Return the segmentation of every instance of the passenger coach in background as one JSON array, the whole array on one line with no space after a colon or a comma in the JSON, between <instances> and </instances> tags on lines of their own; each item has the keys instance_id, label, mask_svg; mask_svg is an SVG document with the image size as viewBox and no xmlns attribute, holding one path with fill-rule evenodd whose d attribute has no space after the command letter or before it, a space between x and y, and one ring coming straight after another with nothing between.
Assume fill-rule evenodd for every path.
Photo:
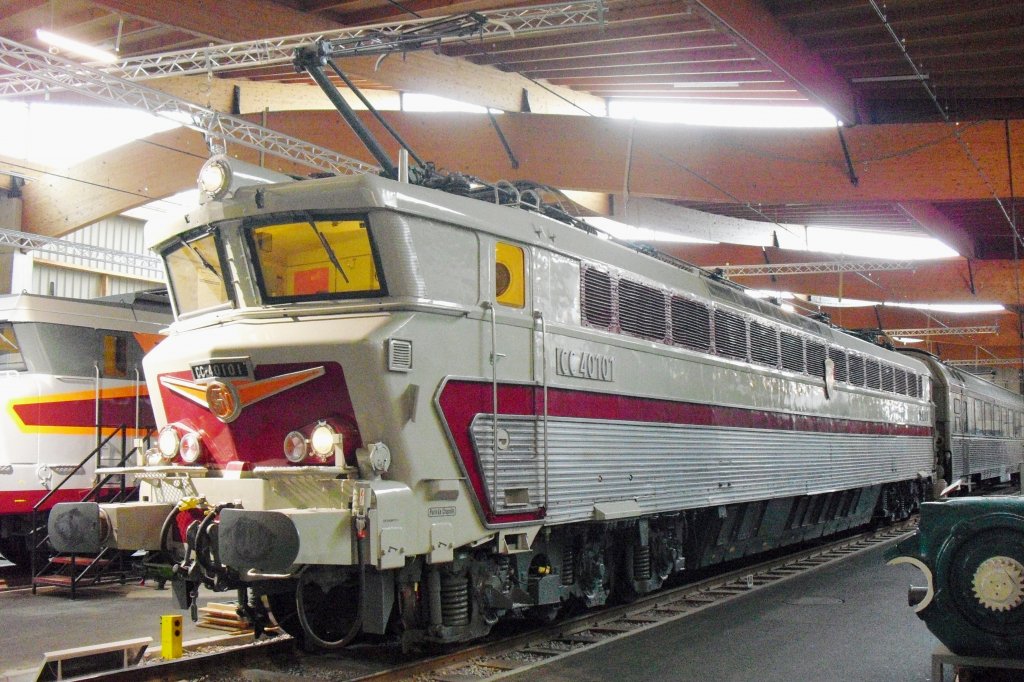
<instances>
[{"instance_id":1,"label":"passenger coach in background","mask_svg":"<svg viewBox=\"0 0 1024 682\"><path fill-rule=\"evenodd\" d=\"M32 509L70 473L72 477L37 510L44 525L49 509L57 502L81 499L93 485L95 459L78 470L79 464L115 429L125 426L128 443L155 428L141 369L142 354L162 339L157 333L172 321L167 297L150 294L128 294L115 300L82 300L24 294L0 296L0 394L4 398L5 416L0 422L0 553L11 562L28 567ZM121 440L115 439L104 446L98 460L106 466L121 464Z\"/></svg>"}]
</instances>

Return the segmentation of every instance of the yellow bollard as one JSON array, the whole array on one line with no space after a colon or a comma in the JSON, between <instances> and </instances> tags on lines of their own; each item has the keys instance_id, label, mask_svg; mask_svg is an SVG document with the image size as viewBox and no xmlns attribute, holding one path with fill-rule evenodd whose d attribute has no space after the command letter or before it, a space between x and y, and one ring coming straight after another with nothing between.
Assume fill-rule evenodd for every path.
<instances>
[{"instance_id":1,"label":"yellow bollard","mask_svg":"<svg viewBox=\"0 0 1024 682\"><path fill-rule=\"evenodd\" d=\"M183 619L181 615L163 615L161 618L161 654L163 659L176 659L182 657Z\"/></svg>"}]
</instances>

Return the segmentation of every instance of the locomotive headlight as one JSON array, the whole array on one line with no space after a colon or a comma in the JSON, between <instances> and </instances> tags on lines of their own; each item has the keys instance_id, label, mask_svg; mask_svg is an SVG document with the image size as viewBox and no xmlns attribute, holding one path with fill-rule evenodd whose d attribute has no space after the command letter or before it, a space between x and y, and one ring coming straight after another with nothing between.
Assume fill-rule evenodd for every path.
<instances>
[{"instance_id":1,"label":"locomotive headlight","mask_svg":"<svg viewBox=\"0 0 1024 682\"><path fill-rule=\"evenodd\" d=\"M197 432L189 432L182 437L180 443L180 456L183 461L187 463L192 464L201 459L204 453L204 448L200 434Z\"/></svg>"},{"instance_id":2,"label":"locomotive headlight","mask_svg":"<svg viewBox=\"0 0 1024 682\"><path fill-rule=\"evenodd\" d=\"M330 425L321 420L314 428L311 433L309 441L310 447L313 453L319 457L325 458L333 454L335 446L341 444L341 435L336 432Z\"/></svg>"},{"instance_id":3,"label":"locomotive headlight","mask_svg":"<svg viewBox=\"0 0 1024 682\"><path fill-rule=\"evenodd\" d=\"M205 163L201 169L197 180L202 199L207 200L220 200L225 196L230 188L232 177L232 171L229 163L223 156L219 155L211 158Z\"/></svg>"},{"instance_id":4,"label":"locomotive headlight","mask_svg":"<svg viewBox=\"0 0 1024 682\"><path fill-rule=\"evenodd\" d=\"M157 447L164 460L171 460L178 454L181 443L181 439L177 429L172 425L167 425L160 429L157 440Z\"/></svg>"},{"instance_id":5,"label":"locomotive headlight","mask_svg":"<svg viewBox=\"0 0 1024 682\"><path fill-rule=\"evenodd\" d=\"M307 440L301 432L297 431L293 431L288 433L284 440L284 454L287 460L293 463L298 463L305 459L308 452L308 445Z\"/></svg>"}]
</instances>

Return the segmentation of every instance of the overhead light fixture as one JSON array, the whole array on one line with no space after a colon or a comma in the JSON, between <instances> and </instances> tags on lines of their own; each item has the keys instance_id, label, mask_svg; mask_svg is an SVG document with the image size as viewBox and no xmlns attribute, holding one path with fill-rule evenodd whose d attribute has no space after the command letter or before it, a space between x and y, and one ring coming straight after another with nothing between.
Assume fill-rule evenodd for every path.
<instances>
[{"instance_id":1,"label":"overhead light fixture","mask_svg":"<svg viewBox=\"0 0 1024 682\"><path fill-rule=\"evenodd\" d=\"M672 87L677 88L702 89L707 88L711 89L718 88L738 88L741 84L737 81L711 81L707 82L674 82Z\"/></svg>"},{"instance_id":2,"label":"overhead light fixture","mask_svg":"<svg viewBox=\"0 0 1024 682\"><path fill-rule=\"evenodd\" d=\"M62 49L92 61L111 63L118 61L118 57L114 54L70 38L41 29L37 29L36 33L37 39L52 47Z\"/></svg>"},{"instance_id":3,"label":"overhead light fixture","mask_svg":"<svg viewBox=\"0 0 1024 682\"><path fill-rule=\"evenodd\" d=\"M850 79L851 83L865 83L888 82L913 81L920 81L929 80L928 74L909 74L907 75L875 76L873 77L856 77Z\"/></svg>"}]
</instances>

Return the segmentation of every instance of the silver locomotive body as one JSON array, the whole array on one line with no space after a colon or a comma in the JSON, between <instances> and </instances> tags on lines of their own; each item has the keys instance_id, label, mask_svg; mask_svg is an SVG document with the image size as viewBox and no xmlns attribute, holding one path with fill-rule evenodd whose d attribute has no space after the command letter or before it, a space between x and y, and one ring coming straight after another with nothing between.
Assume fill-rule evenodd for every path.
<instances>
[{"instance_id":1,"label":"silver locomotive body","mask_svg":"<svg viewBox=\"0 0 1024 682\"><path fill-rule=\"evenodd\" d=\"M138 504L73 510L82 518L102 517L102 523L81 524L82 545L119 544L119 538L161 554L173 568L183 607L192 603L197 586L252 590L286 630L316 646L344 646L358 633L402 632L407 641L456 641L480 636L509 611L548 617L569 600L591 605L656 589L671 575L908 512L926 496L934 468L932 383L927 365L751 298L691 267L672 264L537 214L373 177L326 179L240 190L231 201L208 204L175 224L151 228L151 240L166 260L178 319L169 338L146 357L146 371L161 432L160 446L133 470L143 483Z\"/></svg>"}]
</instances>

